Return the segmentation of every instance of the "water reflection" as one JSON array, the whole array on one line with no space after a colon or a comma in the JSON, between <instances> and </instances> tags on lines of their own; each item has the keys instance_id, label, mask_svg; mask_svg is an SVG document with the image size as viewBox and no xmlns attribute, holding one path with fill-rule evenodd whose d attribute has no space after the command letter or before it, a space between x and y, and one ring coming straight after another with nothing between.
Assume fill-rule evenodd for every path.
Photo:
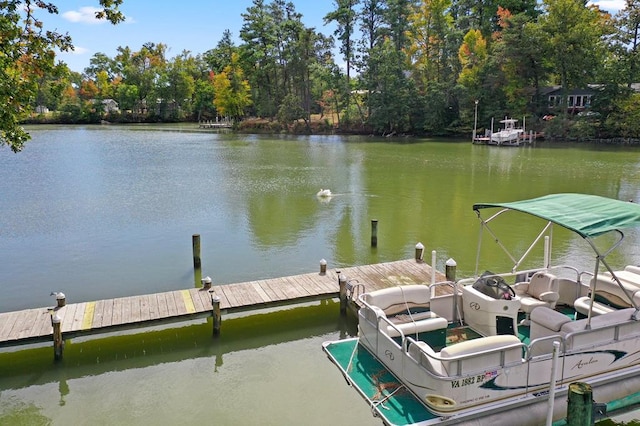
<instances>
[{"instance_id":1,"label":"water reflection","mask_svg":"<svg viewBox=\"0 0 640 426\"><path fill-rule=\"evenodd\" d=\"M239 318L224 318L221 336L213 339L211 322L190 324L183 327L84 341L68 342L62 362L52 363L52 348L46 347L0 354L0 424L31 424L39 418L78 424L89 416L100 424L166 424L202 422L213 416L224 424L265 424L265 415L275 424L293 424L307 415L313 415L308 424L324 424L325 414L335 408L344 411L335 418L351 420L356 424L367 424L371 419L365 404L346 386L333 389L336 382L343 384L340 375L319 348L322 341L353 336L355 324L353 316L340 317L338 301L327 301L311 305ZM304 392L327 393L310 404L303 401L313 396ZM241 408L249 400L260 405L260 410ZM198 400L208 408L201 412Z\"/></svg>"},{"instance_id":2,"label":"water reflection","mask_svg":"<svg viewBox=\"0 0 640 426\"><path fill-rule=\"evenodd\" d=\"M66 381L81 377L104 374L108 372L147 367L160 363L176 362L203 357L215 358L214 372L224 365L224 355L235 352L250 350L321 335L336 331L340 338L352 337L357 332L355 318L352 313L346 316L339 315L339 302L332 300L327 300L310 305L294 307L266 313L256 312L248 316L232 318L223 318L221 335L214 338L212 320L193 322L181 327L147 331L142 330L136 334L119 335L105 338L81 339L66 342L64 357L60 362L52 365L53 353L50 347L45 347L0 353L0 389L15 389L52 382L59 382L61 402L69 390Z\"/></svg>"}]
</instances>

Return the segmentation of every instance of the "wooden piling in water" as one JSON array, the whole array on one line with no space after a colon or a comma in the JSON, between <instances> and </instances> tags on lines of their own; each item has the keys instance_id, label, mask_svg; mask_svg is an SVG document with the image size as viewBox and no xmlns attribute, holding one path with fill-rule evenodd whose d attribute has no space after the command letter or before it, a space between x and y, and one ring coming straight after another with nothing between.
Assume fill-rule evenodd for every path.
<instances>
[{"instance_id":1,"label":"wooden piling in water","mask_svg":"<svg viewBox=\"0 0 640 426\"><path fill-rule=\"evenodd\" d=\"M574 382L569 385L567 415L566 422L567 426L591 426L593 423L593 411L592 388L588 383L578 382Z\"/></svg>"},{"instance_id":2,"label":"wooden piling in water","mask_svg":"<svg viewBox=\"0 0 640 426\"><path fill-rule=\"evenodd\" d=\"M213 291L210 291L211 295L212 308L213 324L213 336L219 336L221 327L221 318L220 301L220 297L216 295Z\"/></svg>"},{"instance_id":3,"label":"wooden piling in water","mask_svg":"<svg viewBox=\"0 0 640 426\"><path fill-rule=\"evenodd\" d=\"M340 310L340 314L345 314L347 310L347 298L346 294L347 278L344 274L339 274L338 277L339 288Z\"/></svg>"},{"instance_id":4,"label":"wooden piling in water","mask_svg":"<svg viewBox=\"0 0 640 426\"><path fill-rule=\"evenodd\" d=\"M371 247L377 247L378 239L377 234L377 230L378 220L372 218L371 223Z\"/></svg>"},{"instance_id":5,"label":"wooden piling in water","mask_svg":"<svg viewBox=\"0 0 640 426\"><path fill-rule=\"evenodd\" d=\"M445 266L445 274L447 281L454 282L455 282L456 276L457 263L454 259L450 258L446 261Z\"/></svg>"},{"instance_id":6,"label":"wooden piling in water","mask_svg":"<svg viewBox=\"0 0 640 426\"><path fill-rule=\"evenodd\" d=\"M415 259L417 262L421 262L423 261L424 249L424 245L420 242L418 242L415 247Z\"/></svg>"},{"instance_id":7,"label":"wooden piling in water","mask_svg":"<svg viewBox=\"0 0 640 426\"><path fill-rule=\"evenodd\" d=\"M63 355L64 339L63 341L62 335L61 318L57 314L53 314L51 321L53 329L54 356L54 360L58 361L62 359Z\"/></svg>"},{"instance_id":8,"label":"wooden piling in water","mask_svg":"<svg viewBox=\"0 0 640 426\"><path fill-rule=\"evenodd\" d=\"M194 268L197 269L201 268L201 264L200 251L201 251L200 244L200 235L198 234L193 234L192 239L193 258Z\"/></svg>"}]
</instances>

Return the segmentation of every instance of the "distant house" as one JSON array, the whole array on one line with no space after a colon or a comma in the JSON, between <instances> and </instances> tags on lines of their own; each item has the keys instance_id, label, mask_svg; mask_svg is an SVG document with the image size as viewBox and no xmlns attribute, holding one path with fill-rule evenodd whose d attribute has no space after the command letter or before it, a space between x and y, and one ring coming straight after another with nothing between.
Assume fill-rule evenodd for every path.
<instances>
[{"instance_id":1,"label":"distant house","mask_svg":"<svg viewBox=\"0 0 640 426\"><path fill-rule=\"evenodd\" d=\"M119 112L119 108L118 104L115 100L111 99L103 99L102 102L104 109L105 112L108 113L115 112Z\"/></svg>"},{"instance_id":2,"label":"distant house","mask_svg":"<svg viewBox=\"0 0 640 426\"><path fill-rule=\"evenodd\" d=\"M106 113L119 112L119 106L117 102L113 99L103 99L101 100L97 99L92 99L91 102L95 103L93 104L101 103L103 107L103 112Z\"/></svg>"},{"instance_id":3,"label":"distant house","mask_svg":"<svg viewBox=\"0 0 640 426\"><path fill-rule=\"evenodd\" d=\"M592 88L588 88L582 89L572 89L566 94L566 104L567 112L574 114L581 112L590 107L592 96L597 92ZM561 86L554 86L542 89L541 94L543 99L546 99L549 112L559 112L559 111L565 103L563 99L563 92Z\"/></svg>"},{"instance_id":4,"label":"distant house","mask_svg":"<svg viewBox=\"0 0 640 426\"><path fill-rule=\"evenodd\" d=\"M37 107L36 105L35 112L38 114L45 114L49 113L49 108L43 105L38 105Z\"/></svg>"}]
</instances>

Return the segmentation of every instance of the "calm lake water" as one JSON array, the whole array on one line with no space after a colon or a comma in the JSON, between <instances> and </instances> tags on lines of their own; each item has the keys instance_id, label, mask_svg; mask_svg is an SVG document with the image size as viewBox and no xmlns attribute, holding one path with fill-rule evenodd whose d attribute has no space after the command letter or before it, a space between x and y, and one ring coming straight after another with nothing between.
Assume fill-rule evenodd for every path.
<instances>
[{"instance_id":1,"label":"calm lake water","mask_svg":"<svg viewBox=\"0 0 640 426\"><path fill-rule=\"evenodd\" d=\"M397 140L329 136L289 137L233 135L198 131L193 126L97 127L38 127L31 129L33 140L17 156L4 147L0 151L0 290L0 312L53 305L52 291L64 291L69 303L193 287L191 235L201 234L203 274L211 276L215 285L316 271L323 257L331 268L410 258L418 241L425 245L429 262L431 250L437 250L437 267L442 270L448 257L457 260L459 276L474 272L479 224L470 206L475 202L508 201L559 192L581 192L640 201L640 149L567 145L503 148L476 146L467 141ZM210 323L188 323L176 328L67 344L64 361L53 365L51 347L0 353L0 424L201 424L378 424L362 399L345 382L321 351L321 342L351 335L354 327L339 317L335 301L276 312L224 319L221 338L212 341ZM580 257L589 250L581 240L556 231L553 252L565 261L591 265ZM640 234L630 231L629 242L611 261L614 267L640 262ZM499 230L509 232L512 244L538 230L533 224L513 219ZM484 252L493 270L510 266L496 247ZM378 219L378 248L370 248L371 219ZM314 194L327 187L335 194L330 200L319 200ZM542 251L533 252L533 263L541 264Z\"/></svg>"}]
</instances>

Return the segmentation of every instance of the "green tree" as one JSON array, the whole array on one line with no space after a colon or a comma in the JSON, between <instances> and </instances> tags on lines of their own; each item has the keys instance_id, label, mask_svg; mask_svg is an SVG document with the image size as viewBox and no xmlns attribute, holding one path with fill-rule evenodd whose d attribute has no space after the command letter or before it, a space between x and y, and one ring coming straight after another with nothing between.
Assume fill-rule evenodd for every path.
<instances>
[{"instance_id":1,"label":"green tree","mask_svg":"<svg viewBox=\"0 0 640 426\"><path fill-rule=\"evenodd\" d=\"M334 0L336 9L325 16L324 19L325 25L334 21L337 25L334 34L340 42L339 48L345 62L346 70L346 89L344 93L347 112L350 102L350 86L352 62L354 57L354 41L355 43L354 34L357 14L355 8L358 4L360 0Z\"/></svg>"},{"instance_id":2,"label":"green tree","mask_svg":"<svg viewBox=\"0 0 640 426\"><path fill-rule=\"evenodd\" d=\"M540 18L539 23L542 33L546 35L549 49L547 57L558 76L563 92L562 110L564 115L567 111L567 94L571 88L584 88L598 73L598 64L602 64L605 56L604 43L604 26L598 10L585 6L584 0L544 0L544 7L545 13Z\"/></svg>"},{"instance_id":3,"label":"green tree","mask_svg":"<svg viewBox=\"0 0 640 426\"><path fill-rule=\"evenodd\" d=\"M257 114L261 116L274 117L277 111L277 107L282 98L277 91L278 71L276 61L277 56L275 48L277 44L276 25L273 18L263 0L254 0L252 6L248 8L246 12L242 14L243 20L243 25L240 31L240 37L245 44L241 47L242 61L247 64L251 64L247 68L247 77L251 81L252 95Z\"/></svg>"},{"instance_id":4,"label":"green tree","mask_svg":"<svg viewBox=\"0 0 640 426\"><path fill-rule=\"evenodd\" d=\"M453 28L453 20L449 12L451 5L451 0L422 0L419 5L410 16L412 30L410 34L410 52L415 72L414 78L425 88L430 82L445 82L452 71L450 67L450 53L447 47L447 39L452 36Z\"/></svg>"},{"instance_id":5,"label":"green tree","mask_svg":"<svg viewBox=\"0 0 640 426\"><path fill-rule=\"evenodd\" d=\"M169 118L173 120L179 120L191 114L192 98L195 91L195 87L196 61L187 50L182 53L167 63L160 72L157 84L159 96L161 100L161 115L164 119Z\"/></svg>"},{"instance_id":6,"label":"green tree","mask_svg":"<svg viewBox=\"0 0 640 426\"><path fill-rule=\"evenodd\" d=\"M216 73L222 72L225 66L230 65L232 53L238 53L239 48L234 45L231 30L225 29L222 37L214 49L211 49L205 52L202 56L203 61L208 65L210 69Z\"/></svg>"},{"instance_id":7,"label":"green tree","mask_svg":"<svg viewBox=\"0 0 640 426\"><path fill-rule=\"evenodd\" d=\"M55 48L65 52L73 49L71 37L67 34L61 34L55 31L45 30L42 22L36 18L37 11L41 9L51 14L58 14L58 7L52 2L29 0L4 0L0 4L0 102L3 106L0 110L0 144L6 144L15 152L19 152L29 138L28 133L19 125L32 111L33 103L38 93L38 81L44 75L53 72L55 64ZM115 24L125 19L118 9L123 0L100 0L99 4L103 7L95 14L98 19L106 19Z\"/></svg>"},{"instance_id":8,"label":"green tree","mask_svg":"<svg viewBox=\"0 0 640 426\"><path fill-rule=\"evenodd\" d=\"M640 0L626 0L625 6L616 16L617 31L614 49L620 52L618 59L622 66L622 77L629 87L634 83L640 81Z\"/></svg>"},{"instance_id":9,"label":"green tree","mask_svg":"<svg viewBox=\"0 0 640 426\"><path fill-rule=\"evenodd\" d=\"M550 71L547 60L547 47L545 35L541 29L530 16L524 13L513 15L506 9L499 8L498 12L501 31L494 34L495 41L491 48L492 55L496 60L500 75L504 77L489 89L502 91L508 102L507 109L513 113L524 114L530 97L530 88L533 88L533 113L541 114L546 106L547 102L541 98L540 91L542 83L546 81Z\"/></svg>"}]
</instances>

